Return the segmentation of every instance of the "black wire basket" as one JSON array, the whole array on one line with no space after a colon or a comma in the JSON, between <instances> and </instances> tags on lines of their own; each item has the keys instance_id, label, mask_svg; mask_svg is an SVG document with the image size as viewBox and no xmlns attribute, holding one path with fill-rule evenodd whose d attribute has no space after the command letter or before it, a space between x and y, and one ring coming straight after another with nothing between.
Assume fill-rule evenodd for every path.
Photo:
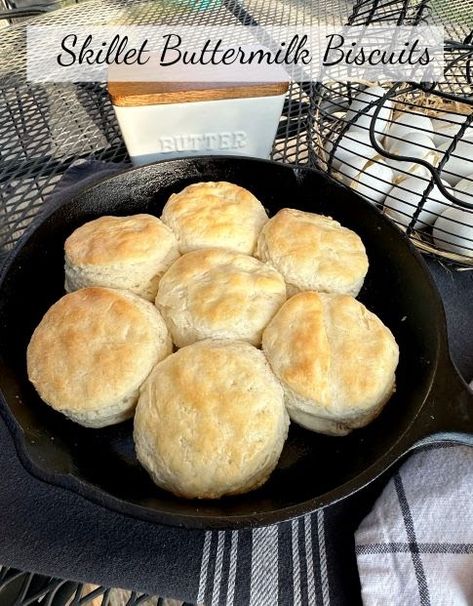
<instances>
[{"instance_id":1,"label":"black wire basket","mask_svg":"<svg viewBox=\"0 0 473 606\"><path fill-rule=\"evenodd\" d=\"M465 266L473 266L473 38L471 31L461 41L447 40L445 44L445 81L433 84L355 82L345 83L332 81L315 84L311 96L309 135L309 159L338 180L378 206L407 233L419 248ZM389 0L376 2L363 0L355 4L349 23L359 25L383 22L411 25L429 21L431 7L425 2L414 4Z\"/></svg>"}]
</instances>

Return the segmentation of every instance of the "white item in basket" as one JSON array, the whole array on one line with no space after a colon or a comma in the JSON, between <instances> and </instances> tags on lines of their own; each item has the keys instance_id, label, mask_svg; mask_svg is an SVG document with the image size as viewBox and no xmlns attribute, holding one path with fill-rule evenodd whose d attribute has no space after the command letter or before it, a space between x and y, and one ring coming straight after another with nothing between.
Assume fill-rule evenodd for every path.
<instances>
[{"instance_id":1,"label":"white item in basket","mask_svg":"<svg viewBox=\"0 0 473 606\"><path fill-rule=\"evenodd\" d=\"M412 132L421 134L433 139L433 127L432 122L428 116L415 113L403 112L397 116L390 125L384 139L384 144L387 151L389 151Z\"/></svg>"},{"instance_id":2,"label":"white item in basket","mask_svg":"<svg viewBox=\"0 0 473 606\"><path fill-rule=\"evenodd\" d=\"M433 230L433 237L436 244L440 249L461 255L473 257L473 211L467 211L455 206L451 206L439 217L435 223Z\"/></svg>"},{"instance_id":3,"label":"white item in basket","mask_svg":"<svg viewBox=\"0 0 473 606\"><path fill-rule=\"evenodd\" d=\"M470 138L464 137L457 143L455 148L451 153L449 158L442 168L442 178L449 182L452 186L456 186L456 184L468 175L473 173L473 136ZM448 141L439 146L438 150L443 156L452 143Z\"/></svg>"},{"instance_id":4,"label":"white item in basket","mask_svg":"<svg viewBox=\"0 0 473 606\"><path fill-rule=\"evenodd\" d=\"M370 86L357 94L348 109L345 118L346 123L351 121L352 125L349 130L352 131L367 133L369 141L369 131L372 119L379 104L374 105L368 109L366 109L369 104L382 98L386 93L386 89L379 86ZM389 100L385 100L382 105L375 122L374 127L376 140L380 143L389 125L392 114L393 103ZM366 112L362 113L365 108Z\"/></svg>"},{"instance_id":5,"label":"white item in basket","mask_svg":"<svg viewBox=\"0 0 473 606\"><path fill-rule=\"evenodd\" d=\"M447 113L441 113L438 118L432 120L434 131L434 143L439 146L445 143L449 143L459 131L467 116L463 114ZM470 125L465 132L464 137L473 137L473 126Z\"/></svg>"},{"instance_id":6,"label":"white item in basket","mask_svg":"<svg viewBox=\"0 0 473 606\"><path fill-rule=\"evenodd\" d=\"M393 179L393 171L389 168L379 155L369 160L365 158L353 157L350 164L343 165L340 169L340 173L343 177L343 181L352 189L368 201L378 204L382 203L386 195L392 187Z\"/></svg>"},{"instance_id":7,"label":"white item in basket","mask_svg":"<svg viewBox=\"0 0 473 606\"><path fill-rule=\"evenodd\" d=\"M422 199L423 194L430 181L414 175L411 175L404 180L399 184L395 185L386 197L385 202L385 213L393 219L397 223L405 227L409 225ZM444 196L435 184L433 188L429 193L417 218L413 226L416 230L432 225L441 213L453 204ZM444 182L443 183L448 189L448 184Z\"/></svg>"},{"instance_id":8,"label":"white item in basket","mask_svg":"<svg viewBox=\"0 0 473 606\"><path fill-rule=\"evenodd\" d=\"M386 163L393 169L394 175L394 181L399 182L412 174L427 178L430 174L427 168L415 161L405 160L401 160L401 158L412 157L426 162L434 166L438 163L439 155L436 150L432 140L428 135L418 132L412 132L405 135L403 139L399 140L392 144L389 152L399 157L395 159L386 158Z\"/></svg>"},{"instance_id":9,"label":"white item in basket","mask_svg":"<svg viewBox=\"0 0 473 606\"><path fill-rule=\"evenodd\" d=\"M327 161L334 144L336 145L333 155L332 166L335 170L339 170L342 165L352 163L353 158L363 158L367 161L378 154L371 144L367 134L357 130L357 132L348 132L343 135L337 143L337 132L332 138L327 140L325 146L325 150L327 154Z\"/></svg>"},{"instance_id":10,"label":"white item in basket","mask_svg":"<svg viewBox=\"0 0 473 606\"><path fill-rule=\"evenodd\" d=\"M453 190L453 195L460 201L468 203L473 204L473 173L472 173L457 183Z\"/></svg>"}]
</instances>

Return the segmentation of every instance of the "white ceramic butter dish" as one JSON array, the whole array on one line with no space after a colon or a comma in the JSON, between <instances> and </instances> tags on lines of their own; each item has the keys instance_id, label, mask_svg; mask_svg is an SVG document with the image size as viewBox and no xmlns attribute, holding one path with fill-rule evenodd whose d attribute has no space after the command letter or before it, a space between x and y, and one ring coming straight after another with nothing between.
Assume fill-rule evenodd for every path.
<instances>
[{"instance_id":1,"label":"white ceramic butter dish","mask_svg":"<svg viewBox=\"0 0 473 606\"><path fill-rule=\"evenodd\" d=\"M109 82L108 89L128 152L134 165L142 165L153 161L195 155L228 154L269 158L289 83L182 83L160 82Z\"/></svg>"}]
</instances>

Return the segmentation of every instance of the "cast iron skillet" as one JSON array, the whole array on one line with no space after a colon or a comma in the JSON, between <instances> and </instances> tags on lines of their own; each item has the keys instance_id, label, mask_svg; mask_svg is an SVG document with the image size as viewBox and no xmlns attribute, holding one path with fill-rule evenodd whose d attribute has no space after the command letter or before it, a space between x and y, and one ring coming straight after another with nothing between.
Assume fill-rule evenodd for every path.
<instances>
[{"instance_id":1,"label":"cast iron skillet","mask_svg":"<svg viewBox=\"0 0 473 606\"><path fill-rule=\"evenodd\" d=\"M38 478L74 491L109 508L140 518L172 525L201 528L243 528L275 523L322 507L357 491L384 471L419 440L427 437L473 444L473 397L453 366L448 353L445 318L440 297L419 254L397 228L368 203L314 170L297 169L265 161L230 157L209 157L169 161L134 169L105 180L44 213L23 238L4 270L0 285L0 386L4 397L0 409L15 439L18 452L24 466ZM100 215L145 212L158 215L170 194L197 180L228 180L248 188L262 201L271 214L286 206L330 215L358 233L364 241L370 261L370 271L359 298L391 328L401 349L400 362L397 374L397 391L381 415L368 427L341 438L322 436L293 425L278 466L265 486L249 494L215 501L186 501L156 488L136 462L131 437L131 422L100 430L82 429L43 404L27 380L24 355L31 333L49 306L63 294L63 244L66 237L79 225Z\"/></svg>"}]
</instances>

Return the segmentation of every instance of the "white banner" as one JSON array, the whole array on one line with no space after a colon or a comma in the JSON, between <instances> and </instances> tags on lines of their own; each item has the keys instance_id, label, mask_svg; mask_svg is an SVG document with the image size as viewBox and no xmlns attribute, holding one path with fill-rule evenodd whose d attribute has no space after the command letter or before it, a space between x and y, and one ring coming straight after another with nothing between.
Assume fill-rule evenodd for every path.
<instances>
[{"instance_id":1,"label":"white banner","mask_svg":"<svg viewBox=\"0 0 473 606\"><path fill-rule=\"evenodd\" d=\"M326 80L351 81L355 80L430 82L443 80L444 60L444 28L425 26L408 27L380 26L357 27L322 25L315 27L266 27L241 25L213 27L136 26L130 27L53 27L32 25L27 28L27 57L28 79L35 82L98 81L229 82L321 81Z\"/></svg>"}]
</instances>

